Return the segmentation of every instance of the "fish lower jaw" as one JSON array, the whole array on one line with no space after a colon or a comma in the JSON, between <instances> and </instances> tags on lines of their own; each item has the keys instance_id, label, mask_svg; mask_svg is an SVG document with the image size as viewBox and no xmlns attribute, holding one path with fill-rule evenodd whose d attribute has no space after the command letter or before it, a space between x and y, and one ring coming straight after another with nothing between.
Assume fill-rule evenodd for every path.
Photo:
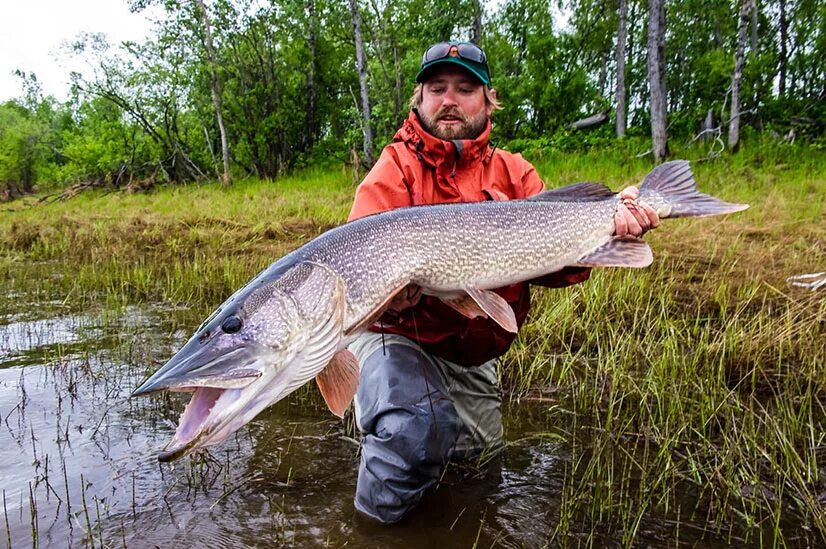
<instances>
[{"instance_id":1,"label":"fish lower jaw","mask_svg":"<svg viewBox=\"0 0 826 549\"><path fill-rule=\"evenodd\" d=\"M174 460L182 457L196 448L217 445L227 438L228 434L222 433L224 425L234 414L225 412L240 398L241 390L210 387L181 388L180 390L192 390L193 395L180 417L176 431L172 439L158 456L159 461L165 462Z\"/></svg>"}]
</instances>

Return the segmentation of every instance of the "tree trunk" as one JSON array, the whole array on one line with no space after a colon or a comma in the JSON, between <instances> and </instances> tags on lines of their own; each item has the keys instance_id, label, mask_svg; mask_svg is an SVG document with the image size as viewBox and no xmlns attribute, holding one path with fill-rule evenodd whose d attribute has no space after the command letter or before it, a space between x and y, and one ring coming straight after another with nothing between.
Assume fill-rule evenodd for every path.
<instances>
[{"instance_id":1,"label":"tree trunk","mask_svg":"<svg viewBox=\"0 0 826 549\"><path fill-rule=\"evenodd\" d=\"M605 89L608 77L608 65L610 58L610 51L604 51L601 56L601 63L600 70L597 83L598 93L599 97L604 97Z\"/></svg>"},{"instance_id":2,"label":"tree trunk","mask_svg":"<svg viewBox=\"0 0 826 549\"><path fill-rule=\"evenodd\" d=\"M702 127L703 141L706 142L710 141L712 138L711 134L714 129L713 109L709 108Z\"/></svg>"},{"instance_id":3,"label":"tree trunk","mask_svg":"<svg viewBox=\"0 0 826 549\"><path fill-rule=\"evenodd\" d=\"M482 32L482 8L480 0L473 0L473 7L474 11L473 26L472 31L471 42L479 46L481 40Z\"/></svg>"},{"instance_id":4,"label":"tree trunk","mask_svg":"<svg viewBox=\"0 0 826 549\"><path fill-rule=\"evenodd\" d=\"M742 0L738 28L738 34L735 57L735 63L731 89L731 114L729 122L728 141L728 146L731 151L737 151L739 147L740 107L740 91L745 53L745 49L750 12L753 0Z\"/></svg>"},{"instance_id":5,"label":"tree trunk","mask_svg":"<svg viewBox=\"0 0 826 549\"><path fill-rule=\"evenodd\" d=\"M398 48L395 37L392 40L392 46L394 58L395 78L395 85L394 89L395 93L394 116L394 121L399 121L403 108L403 104L402 93L403 87L402 66Z\"/></svg>"},{"instance_id":6,"label":"tree trunk","mask_svg":"<svg viewBox=\"0 0 826 549\"><path fill-rule=\"evenodd\" d=\"M780 34L779 55L779 96L784 98L785 94L787 64L788 22L786 16L786 0L779 0L779 30Z\"/></svg>"},{"instance_id":7,"label":"tree trunk","mask_svg":"<svg viewBox=\"0 0 826 549\"><path fill-rule=\"evenodd\" d=\"M307 40L310 57L307 79L307 98L308 96L306 123L305 124L304 147L306 152L310 151L314 144L316 121L316 104L315 100L317 94L315 80L316 54L316 39L315 0L307 0L306 6L308 18L308 31Z\"/></svg>"},{"instance_id":8,"label":"tree trunk","mask_svg":"<svg viewBox=\"0 0 826 549\"><path fill-rule=\"evenodd\" d=\"M212 99L220 134L222 151L223 169L222 182L228 185L231 181L229 167L229 159L227 135L223 119L222 92L222 86L217 71L217 66L211 33L211 28L205 4L202 0L195 0L198 6L198 10L204 27L204 46L207 54L207 58L210 69L210 78Z\"/></svg>"},{"instance_id":9,"label":"tree trunk","mask_svg":"<svg viewBox=\"0 0 826 549\"><path fill-rule=\"evenodd\" d=\"M661 162L668 154L666 123L666 116L664 70L663 47L665 28L664 22L665 20L663 0L649 0L649 8L647 56L647 61L650 101L652 140L652 148L654 156L656 162Z\"/></svg>"},{"instance_id":10,"label":"tree trunk","mask_svg":"<svg viewBox=\"0 0 826 549\"><path fill-rule=\"evenodd\" d=\"M750 10L751 21L750 51L754 53L758 51L758 29L759 17L756 0L751 3L751 12Z\"/></svg>"},{"instance_id":11,"label":"tree trunk","mask_svg":"<svg viewBox=\"0 0 826 549\"><path fill-rule=\"evenodd\" d=\"M364 140L363 147L364 161L367 166L372 166L373 162L373 139L371 123L371 114L369 98L367 90L367 79L365 55L362 36L360 11L357 4L357 0L348 0L351 12L354 31L354 35L356 54L357 69L359 77L363 120L363 130Z\"/></svg>"},{"instance_id":12,"label":"tree trunk","mask_svg":"<svg viewBox=\"0 0 826 549\"><path fill-rule=\"evenodd\" d=\"M627 32L627 0L618 0L618 33L615 58L616 68L616 133L617 137L624 137L626 130L626 98L625 75L626 50Z\"/></svg>"}]
</instances>

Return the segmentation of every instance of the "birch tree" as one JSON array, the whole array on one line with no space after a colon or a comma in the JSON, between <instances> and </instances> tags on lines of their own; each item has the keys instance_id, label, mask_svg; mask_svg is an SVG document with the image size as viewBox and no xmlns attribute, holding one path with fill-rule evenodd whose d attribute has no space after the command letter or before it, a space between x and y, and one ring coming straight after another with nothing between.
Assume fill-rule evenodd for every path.
<instances>
[{"instance_id":1,"label":"birch tree","mask_svg":"<svg viewBox=\"0 0 826 549\"><path fill-rule=\"evenodd\" d=\"M747 37L747 31L750 15L752 13L754 0L742 0L739 18L738 31L735 59L734 72L732 77L731 92L731 106L728 137L728 146L731 151L736 151L739 147L739 133L741 112L740 111L740 95L745 55L745 48Z\"/></svg>"},{"instance_id":2,"label":"birch tree","mask_svg":"<svg viewBox=\"0 0 826 549\"><path fill-rule=\"evenodd\" d=\"M364 163L368 166L372 166L373 162L373 136L371 124L371 110L367 87L367 78L366 61L363 42L361 24L361 16L357 2L357 0L348 0L353 23L357 70L359 79L363 122L362 128L364 138L363 147Z\"/></svg>"},{"instance_id":3,"label":"birch tree","mask_svg":"<svg viewBox=\"0 0 826 549\"><path fill-rule=\"evenodd\" d=\"M656 162L661 162L668 154L666 119L664 68L664 51L665 17L663 0L649 0L648 39L648 45L647 62L650 102L652 145L653 154Z\"/></svg>"},{"instance_id":4,"label":"birch tree","mask_svg":"<svg viewBox=\"0 0 826 549\"><path fill-rule=\"evenodd\" d=\"M473 9L474 11L472 33L471 38L471 42L478 45L480 44L482 33L482 11L481 0L472 0Z\"/></svg>"},{"instance_id":5,"label":"birch tree","mask_svg":"<svg viewBox=\"0 0 826 549\"><path fill-rule=\"evenodd\" d=\"M316 131L316 98L317 94L315 77L316 69L316 25L315 0L307 0L306 4L307 16L307 42L309 53L309 60L307 78L307 113L304 140L305 150L310 150L314 144L314 138Z\"/></svg>"},{"instance_id":6,"label":"birch tree","mask_svg":"<svg viewBox=\"0 0 826 549\"><path fill-rule=\"evenodd\" d=\"M228 185L231 181L231 177L229 167L229 155L227 134L223 118L222 91L222 84L218 74L216 57L212 37L211 26L208 14L203 0L196 0L196 10L203 26L203 44L206 52L210 73L210 83L212 100L221 140L223 171L222 182Z\"/></svg>"},{"instance_id":7,"label":"birch tree","mask_svg":"<svg viewBox=\"0 0 826 549\"><path fill-rule=\"evenodd\" d=\"M779 95L782 99L786 94L786 85L787 65L788 57L787 53L788 37L788 23L786 11L786 0L779 0L779 58L778 65Z\"/></svg>"},{"instance_id":8,"label":"birch tree","mask_svg":"<svg viewBox=\"0 0 826 549\"><path fill-rule=\"evenodd\" d=\"M627 0L618 0L618 28L615 58L616 72L616 133L617 137L624 137L626 130L626 96L625 73L627 30Z\"/></svg>"}]
</instances>

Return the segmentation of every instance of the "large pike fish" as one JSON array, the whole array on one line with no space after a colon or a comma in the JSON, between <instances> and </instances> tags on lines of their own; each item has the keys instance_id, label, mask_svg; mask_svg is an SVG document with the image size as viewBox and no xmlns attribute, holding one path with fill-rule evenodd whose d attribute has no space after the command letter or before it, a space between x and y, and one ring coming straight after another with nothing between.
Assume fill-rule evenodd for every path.
<instances>
[{"instance_id":1,"label":"large pike fish","mask_svg":"<svg viewBox=\"0 0 826 549\"><path fill-rule=\"evenodd\" d=\"M182 349L134 392L133 396L160 390L193 392L191 400L182 415L174 437L158 458L166 462L194 450L220 443L266 408L314 378L332 412L342 417L358 385L358 363L345 346L378 319L394 296L410 283L419 285L425 294L437 296L466 316L488 316L513 333L518 329L510 304L490 290L544 275L572 265L603 267L645 267L654 260L649 246L641 239L614 236L614 215L621 198L602 184L579 183L545 192L525 200L425 206L400 209L362 218L328 231L268 267L220 306L200 327ZM673 161L655 168L643 181L638 201L650 205L663 218L718 215L746 209L747 205L726 203L697 191L688 161Z\"/></svg>"}]
</instances>

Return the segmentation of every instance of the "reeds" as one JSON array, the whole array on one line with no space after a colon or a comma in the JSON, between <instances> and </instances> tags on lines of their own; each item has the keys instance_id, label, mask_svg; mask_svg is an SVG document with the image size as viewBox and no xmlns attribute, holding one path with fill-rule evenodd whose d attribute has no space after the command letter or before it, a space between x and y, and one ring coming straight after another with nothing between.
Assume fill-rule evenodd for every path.
<instances>
[{"instance_id":1,"label":"reeds","mask_svg":"<svg viewBox=\"0 0 826 549\"><path fill-rule=\"evenodd\" d=\"M503 380L515 399L540 394L555 407L573 410L574 424L567 414L559 419L571 435L572 469L566 479L560 523L550 539L561 544L612 532L626 545L635 545L641 516L663 516L675 532L684 523L706 523L708 531L683 534L718 537L735 544L804 544L826 539L826 509L823 505L826 381L826 296L784 287L786 274L826 263L822 211L789 199L789 195L821 204L826 182L822 176L790 183L789 189L767 191L786 197L785 219L764 220L778 204L765 204L762 186L712 193L754 205L743 219L666 222L651 238L656 264L644 272L602 270L580 287L542 292L537 296L532 319L502 368ZM758 230L761 246L752 245L747 235ZM773 242L810 242L807 247L777 245ZM799 187L811 189L800 195Z\"/></svg>"}]
</instances>

